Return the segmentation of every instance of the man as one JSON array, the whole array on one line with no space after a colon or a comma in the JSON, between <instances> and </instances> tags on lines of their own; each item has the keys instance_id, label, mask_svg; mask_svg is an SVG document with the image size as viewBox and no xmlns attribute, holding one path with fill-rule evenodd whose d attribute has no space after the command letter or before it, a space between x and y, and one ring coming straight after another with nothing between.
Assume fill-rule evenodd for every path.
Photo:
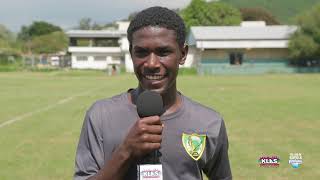
<instances>
[{"instance_id":1,"label":"man","mask_svg":"<svg viewBox=\"0 0 320 180\"><path fill-rule=\"evenodd\" d=\"M218 113L191 100L181 94L176 88L176 79L180 65L184 64L189 47L185 44L185 26L182 19L175 13L167 8L153 7L140 12L131 22L127 34L130 45L130 51L136 76L139 82L138 87L114 97L96 102L87 112L80 138L76 158L75 179L93 179L116 180L120 179L129 180L137 180L137 164L148 154L158 149L161 153L160 161L163 167L164 180L202 180L202 171L211 179L231 179L231 173L228 156L228 141L224 123ZM135 104L137 96L145 90L150 90L161 94L164 104L165 111L163 115L139 118Z\"/></svg>"}]
</instances>

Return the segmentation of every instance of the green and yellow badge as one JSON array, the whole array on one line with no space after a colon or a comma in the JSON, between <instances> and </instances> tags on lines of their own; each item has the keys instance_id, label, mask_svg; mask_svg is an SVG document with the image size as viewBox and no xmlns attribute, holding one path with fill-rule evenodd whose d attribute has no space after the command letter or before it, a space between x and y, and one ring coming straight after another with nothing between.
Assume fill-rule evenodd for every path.
<instances>
[{"instance_id":1,"label":"green and yellow badge","mask_svg":"<svg viewBox=\"0 0 320 180\"><path fill-rule=\"evenodd\" d=\"M185 149L190 156L195 160L199 160L201 157L204 151L206 143L206 135L201 135L193 133L192 135L183 133L182 136L182 142Z\"/></svg>"}]
</instances>

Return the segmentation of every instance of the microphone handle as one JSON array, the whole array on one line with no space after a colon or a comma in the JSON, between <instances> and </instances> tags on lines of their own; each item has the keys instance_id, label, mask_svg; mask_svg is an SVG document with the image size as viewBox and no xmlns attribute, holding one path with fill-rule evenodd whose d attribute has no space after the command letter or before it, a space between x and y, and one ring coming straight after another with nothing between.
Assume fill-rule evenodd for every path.
<instances>
[{"instance_id":1,"label":"microphone handle","mask_svg":"<svg viewBox=\"0 0 320 180\"><path fill-rule=\"evenodd\" d=\"M155 164L160 164L160 156L161 154L159 150L155 150L153 154L153 159L154 157L153 162Z\"/></svg>"}]
</instances>

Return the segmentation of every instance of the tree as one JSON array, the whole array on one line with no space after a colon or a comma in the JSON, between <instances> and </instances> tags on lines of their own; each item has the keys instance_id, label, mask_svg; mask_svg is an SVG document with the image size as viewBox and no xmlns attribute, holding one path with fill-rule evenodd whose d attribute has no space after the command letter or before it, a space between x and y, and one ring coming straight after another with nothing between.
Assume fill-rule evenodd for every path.
<instances>
[{"instance_id":1,"label":"tree","mask_svg":"<svg viewBox=\"0 0 320 180\"><path fill-rule=\"evenodd\" d=\"M52 33L58 31L62 31L62 29L58 26L42 21L35 21L29 26L22 26L21 30L18 35L18 39L25 41L31 40L31 39L35 37L44 35Z\"/></svg>"},{"instance_id":2,"label":"tree","mask_svg":"<svg viewBox=\"0 0 320 180\"><path fill-rule=\"evenodd\" d=\"M8 48L10 47L10 43L12 40L12 34L5 26L0 24L0 51L4 51L3 50Z\"/></svg>"},{"instance_id":3,"label":"tree","mask_svg":"<svg viewBox=\"0 0 320 180\"><path fill-rule=\"evenodd\" d=\"M0 24L0 50L3 50L4 48L8 49L9 48L13 48L13 47L15 44L15 38L14 34L3 25Z\"/></svg>"},{"instance_id":4,"label":"tree","mask_svg":"<svg viewBox=\"0 0 320 180\"><path fill-rule=\"evenodd\" d=\"M225 25L239 25L241 22L241 15L239 10L227 4L219 2L206 2L203 0L192 0L190 4L184 9L181 11L181 15L189 29L192 26L204 26Z\"/></svg>"},{"instance_id":5,"label":"tree","mask_svg":"<svg viewBox=\"0 0 320 180\"><path fill-rule=\"evenodd\" d=\"M82 18L81 20L80 18L79 24L77 28L77 29L82 30L101 30L103 29L103 25L101 25L95 22L92 22L91 18Z\"/></svg>"},{"instance_id":6,"label":"tree","mask_svg":"<svg viewBox=\"0 0 320 180\"><path fill-rule=\"evenodd\" d=\"M0 64L8 64L9 62L9 58L16 57L18 57L20 54L20 48L16 47L17 43L16 45L14 34L3 25L0 24Z\"/></svg>"},{"instance_id":7,"label":"tree","mask_svg":"<svg viewBox=\"0 0 320 180\"><path fill-rule=\"evenodd\" d=\"M95 22L91 25L91 29L94 30L102 30L103 28L103 26Z\"/></svg>"},{"instance_id":8,"label":"tree","mask_svg":"<svg viewBox=\"0 0 320 180\"><path fill-rule=\"evenodd\" d=\"M136 11L131 13L130 13L127 19L126 20L130 21L134 20L132 19L139 13Z\"/></svg>"},{"instance_id":9,"label":"tree","mask_svg":"<svg viewBox=\"0 0 320 180\"><path fill-rule=\"evenodd\" d=\"M81 20L80 18L79 24L77 28L77 29L82 30L90 30L91 28L91 18L82 18Z\"/></svg>"},{"instance_id":10,"label":"tree","mask_svg":"<svg viewBox=\"0 0 320 180\"><path fill-rule=\"evenodd\" d=\"M4 25L0 24L0 39L3 40L8 41L12 41L14 40L14 36L12 32L5 27Z\"/></svg>"},{"instance_id":11,"label":"tree","mask_svg":"<svg viewBox=\"0 0 320 180\"><path fill-rule=\"evenodd\" d=\"M246 21L265 21L267 25L279 25L280 23L270 12L263 8L258 7L256 8L241 8L240 10L242 17L243 20Z\"/></svg>"},{"instance_id":12,"label":"tree","mask_svg":"<svg viewBox=\"0 0 320 180\"><path fill-rule=\"evenodd\" d=\"M56 31L58 32L53 32L53 33L40 36L33 38L29 45L31 49L31 51L40 54L45 54L54 53L65 50L67 48L68 44L68 39L65 33L60 31Z\"/></svg>"},{"instance_id":13,"label":"tree","mask_svg":"<svg viewBox=\"0 0 320 180\"><path fill-rule=\"evenodd\" d=\"M299 28L292 36L289 43L289 49L290 57L294 64L310 66L316 65L320 65L320 3L310 10L304 13L296 18Z\"/></svg>"}]
</instances>

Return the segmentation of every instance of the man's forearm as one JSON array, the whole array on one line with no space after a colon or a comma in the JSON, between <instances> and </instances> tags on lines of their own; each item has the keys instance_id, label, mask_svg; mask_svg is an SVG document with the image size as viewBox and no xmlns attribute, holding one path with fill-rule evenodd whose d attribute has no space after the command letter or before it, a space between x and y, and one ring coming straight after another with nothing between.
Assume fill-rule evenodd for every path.
<instances>
[{"instance_id":1,"label":"man's forearm","mask_svg":"<svg viewBox=\"0 0 320 180\"><path fill-rule=\"evenodd\" d=\"M124 176L127 172L133 160L130 156L130 153L124 150L120 147L119 146L114 152L111 158L99 172L94 176L88 179L93 180L122 180Z\"/></svg>"}]
</instances>

